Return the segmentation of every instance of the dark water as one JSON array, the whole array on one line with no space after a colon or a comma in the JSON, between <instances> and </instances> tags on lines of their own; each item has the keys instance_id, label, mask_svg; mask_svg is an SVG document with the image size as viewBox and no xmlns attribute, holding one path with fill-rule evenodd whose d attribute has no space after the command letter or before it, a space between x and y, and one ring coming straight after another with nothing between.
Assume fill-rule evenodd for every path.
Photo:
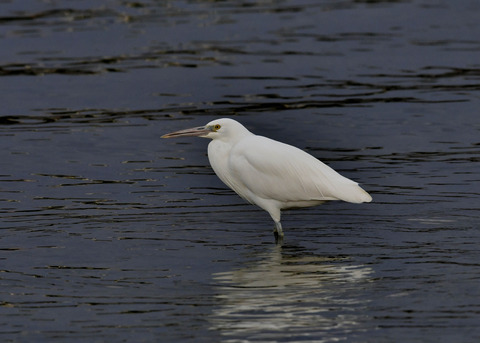
<instances>
[{"instance_id":1,"label":"dark water","mask_svg":"<svg viewBox=\"0 0 480 343\"><path fill-rule=\"evenodd\" d=\"M121 342L478 342L480 338L480 228L478 223L480 192L480 5L475 1L162 1L7 1L0 1L0 139L1 143L0 198L0 339L4 342ZM338 202L284 213L285 245L274 245L271 221L267 213L245 203L216 179L206 160L206 139L159 140L163 133L202 124L221 116L235 117L254 132L292 144L308 151L363 186L375 198L373 203L358 205Z\"/></svg>"}]
</instances>

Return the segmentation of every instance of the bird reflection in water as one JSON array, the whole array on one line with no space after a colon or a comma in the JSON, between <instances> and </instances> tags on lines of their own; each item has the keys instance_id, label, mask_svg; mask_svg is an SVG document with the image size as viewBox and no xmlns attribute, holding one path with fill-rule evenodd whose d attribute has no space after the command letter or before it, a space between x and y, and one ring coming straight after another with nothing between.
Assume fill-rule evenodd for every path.
<instances>
[{"instance_id":1,"label":"bird reflection in water","mask_svg":"<svg viewBox=\"0 0 480 343\"><path fill-rule=\"evenodd\" d=\"M368 302L363 295L371 280L372 269L364 266L352 264L347 258L323 257L307 253L299 247L277 245L266 253L260 256L260 260L240 269L213 274L213 278L218 287L219 293L216 297L220 304L210 317L211 329L219 331L226 341L256 341L286 339L290 342L299 341L305 342L312 341L332 341L357 331L362 331L361 324L365 307Z\"/></svg>"}]
</instances>

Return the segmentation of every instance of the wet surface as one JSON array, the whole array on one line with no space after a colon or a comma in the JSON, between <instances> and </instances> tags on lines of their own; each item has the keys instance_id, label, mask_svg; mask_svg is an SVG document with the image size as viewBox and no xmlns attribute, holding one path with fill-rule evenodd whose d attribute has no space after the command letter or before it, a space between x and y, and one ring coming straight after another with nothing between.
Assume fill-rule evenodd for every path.
<instances>
[{"instance_id":1,"label":"wet surface","mask_svg":"<svg viewBox=\"0 0 480 343\"><path fill-rule=\"evenodd\" d=\"M1 233L0 238L0 338L4 341L73 341L310 342L453 342L477 342L480 338L479 166L480 152L480 40L479 7L475 2L375 1L304 1L220 2L186 1L139 2L3 1L0 5L0 88L3 96L0 114L1 165L0 176ZM300 147L360 184L373 195L373 203L358 205L336 202L309 209L285 211L282 220L286 236L283 246L275 246L269 214L244 202L220 182L210 169L206 155L207 140L197 138L159 139L163 133L199 125L222 116L234 117L254 132Z\"/></svg>"}]
</instances>

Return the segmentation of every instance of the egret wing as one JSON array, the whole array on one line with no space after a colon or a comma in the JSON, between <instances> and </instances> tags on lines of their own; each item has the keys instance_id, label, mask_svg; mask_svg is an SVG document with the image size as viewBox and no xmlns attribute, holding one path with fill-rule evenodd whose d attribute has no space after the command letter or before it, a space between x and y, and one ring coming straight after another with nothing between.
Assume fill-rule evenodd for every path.
<instances>
[{"instance_id":1,"label":"egret wing","mask_svg":"<svg viewBox=\"0 0 480 343\"><path fill-rule=\"evenodd\" d=\"M250 192L264 199L273 199L284 202L291 202L317 200L342 200L352 202L360 202L367 201L370 196L353 181L344 177L311 155L295 147L260 136L252 135L238 142L232 149L229 159L229 165L232 175L236 181L235 188L241 188L244 193ZM248 199L248 195L242 194L235 189L240 195Z\"/></svg>"}]
</instances>

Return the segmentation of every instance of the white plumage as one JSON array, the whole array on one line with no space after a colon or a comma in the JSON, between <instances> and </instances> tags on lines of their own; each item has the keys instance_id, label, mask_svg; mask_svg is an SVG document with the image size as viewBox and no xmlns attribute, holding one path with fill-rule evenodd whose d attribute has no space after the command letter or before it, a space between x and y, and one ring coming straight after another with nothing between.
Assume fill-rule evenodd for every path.
<instances>
[{"instance_id":1,"label":"white plumage","mask_svg":"<svg viewBox=\"0 0 480 343\"><path fill-rule=\"evenodd\" d=\"M353 203L371 202L371 196L353 181L343 176L311 155L293 146L251 133L242 124L232 119L224 118L209 122L206 126L178 131L164 135L162 138L168 138L184 136L199 136L213 139L208 146L208 155L211 166L219 178L229 187L245 200L260 207L268 212L275 223L275 234L283 238L283 230L280 222L282 209L313 206L328 200L341 200Z\"/></svg>"}]
</instances>

